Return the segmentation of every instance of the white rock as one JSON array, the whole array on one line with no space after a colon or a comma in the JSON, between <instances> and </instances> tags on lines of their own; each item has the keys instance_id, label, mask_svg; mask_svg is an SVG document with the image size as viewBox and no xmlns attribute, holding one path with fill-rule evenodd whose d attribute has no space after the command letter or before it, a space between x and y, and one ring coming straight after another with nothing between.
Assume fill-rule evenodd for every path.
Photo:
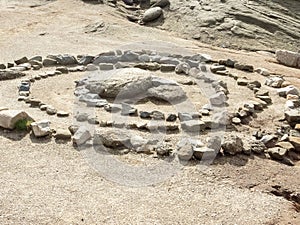
<instances>
[{"instance_id":1,"label":"white rock","mask_svg":"<svg viewBox=\"0 0 300 225\"><path fill-rule=\"evenodd\" d=\"M158 18L163 14L163 10L159 7L154 7L152 8L151 8L145 11L144 15L143 16L142 21L146 23L149 22L150 22Z\"/></svg>"},{"instance_id":2,"label":"white rock","mask_svg":"<svg viewBox=\"0 0 300 225\"><path fill-rule=\"evenodd\" d=\"M7 110L3 109L5 110L0 110L0 127L2 127L8 129L14 129L15 127L16 122L22 119L26 119L30 120L34 121L33 120L26 112L19 110Z\"/></svg>"},{"instance_id":3,"label":"white rock","mask_svg":"<svg viewBox=\"0 0 300 225\"><path fill-rule=\"evenodd\" d=\"M43 137L48 135L51 134L50 121L48 120L44 120L40 121L31 123L31 127L34 135L36 137Z\"/></svg>"}]
</instances>

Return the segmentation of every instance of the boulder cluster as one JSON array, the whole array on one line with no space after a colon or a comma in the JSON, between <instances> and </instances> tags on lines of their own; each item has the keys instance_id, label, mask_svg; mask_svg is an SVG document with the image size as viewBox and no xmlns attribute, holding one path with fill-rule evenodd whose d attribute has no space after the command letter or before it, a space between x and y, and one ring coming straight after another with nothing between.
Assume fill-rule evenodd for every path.
<instances>
[{"instance_id":1,"label":"boulder cluster","mask_svg":"<svg viewBox=\"0 0 300 225\"><path fill-rule=\"evenodd\" d=\"M117 50L99 54L95 56L87 55L72 56L68 54L50 55L44 58L39 55L29 59L24 57L15 61L11 67L3 70L21 72L25 74L31 70L38 70L43 67L55 67L54 71L46 72L28 79L23 79L18 87L18 100L27 102L32 107L38 108L50 115L61 117L69 116L68 112L61 112L37 99L31 98L31 83L52 76L66 75L71 72L88 72L88 77L77 81L74 93L80 103L89 108L93 107L113 114L123 116L121 120L116 115L112 121L102 120L85 112L77 112L74 116L78 124L72 125L65 129L53 131L49 120L34 121L26 112L4 109L0 110L0 126L7 129L14 129L18 121L23 120L31 121L29 128L36 137L48 137L53 136L57 139L72 140L75 146L103 145L107 148L120 153L125 153L131 150L140 153L150 154L155 153L160 156L175 154L181 160L213 160L217 155L258 154L291 165L300 158L300 109L299 90L279 76L272 75L267 69L258 68L229 59L214 61L210 56L203 54L198 54L187 56L145 50L139 51L125 51ZM208 86L208 103L195 111L180 111L167 114L157 110L138 110L134 104L136 100L150 98L175 105L179 105L187 101L188 97L181 87L179 83L154 75L155 70L164 73L172 73L194 80L190 82L185 82L184 85L202 84ZM268 90L264 90L264 85L277 89L278 96L286 98L286 103L282 121L282 127L273 133L257 130L251 138L231 131L223 137L213 133L218 130L226 129L230 131L247 124L273 102ZM252 90L254 100L243 102L237 112L226 112L229 90L225 81L218 79L225 76L233 79L237 85ZM175 145L169 141L160 141L156 139L148 139L136 133L150 134L172 134L181 133L188 134ZM256 72L267 78L264 84L256 80L252 80L247 77L241 78L229 72L227 68L233 68L250 73ZM208 131L211 135L207 136L205 143L195 138L195 134L208 135ZM138 122L132 122L126 123L126 117L135 117ZM96 126L96 131L93 135L89 126ZM112 71L114 76L108 76Z\"/></svg>"}]
</instances>

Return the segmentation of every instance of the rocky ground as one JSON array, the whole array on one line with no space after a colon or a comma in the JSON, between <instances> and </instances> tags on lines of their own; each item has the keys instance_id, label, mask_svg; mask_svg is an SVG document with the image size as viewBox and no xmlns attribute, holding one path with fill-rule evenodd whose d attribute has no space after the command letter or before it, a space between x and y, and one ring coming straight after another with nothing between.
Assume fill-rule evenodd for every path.
<instances>
[{"instance_id":1,"label":"rocky ground","mask_svg":"<svg viewBox=\"0 0 300 225\"><path fill-rule=\"evenodd\" d=\"M193 159L187 163L168 162L160 157L157 150L138 154L134 151L126 154L103 155L92 148L75 150L71 141L62 141L57 138L35 138L33 133L0 130L1 173L0 218L1 224L100 224L191 224L299 224L299 161L285 161L273 153L248 155L246 146L255 131L261 130L276 135L277 128L288 124L281 120L284 115L284 109L287 99L279 96L272 78L257 73L226 67L227 74L220 72L224 68L208 63L205 68L215 70L208 75L226 83L228 91L227 110L230 114L238 112L245 102L257 100L248 83L255 81L263 84L261 90L269 91L272 104L251 119L224 131L222 135L234 134L241 137L245 146L245 152L231 155L232 147L216 158L211 166L204 165ZM239 47L263 50L275 50L282 47L296 51L299 44L297 33L299 16L296 1L290 3L248 1L235 3L236 11L232 5L234 1L222 3L216 1L191 3L172 2L168 12L165 8L165 22L154 25L171 32L155 28L151 24L141 25L128 21L113 6L90 4L75 0L31 1L23 3L16 1L1 1L0 6L2 26L0 30L0 63L8 63L26 56L30 58L36 55L46 56L67 53L74 55L88 54L94 56L101 53L119 49L137 51L144 49L171 54L178 60L183 61L180 55L208 54L217 62L221 59L233 59L244 65L253 65L254 69L264 68L276 77L281 76L288 82L299 88L299 69L279 65L272 53L264 51L249 52L233 50L226 47ZM37 121L47 119L51 121L51 127L58 131L78 122L78 103L74 95L75 83L93 72L80 72L82 67L68 67L69 74L57 74L57 65L34 70L25 71L25 77L0 81L1 94L0 107L24 110ZM204 78L183 75L175 66L168 72L139 70L130 68L120 80L116 75L114 82L107 78L109 71L100 71L106 80L106 90L112 90L134 78L136 72L141 78L138 84L142 87L146 84L144 78L151 74L163 79L176 81L198 111L209 99L199 83ZM33 79L30 96L60 111L68 112L69 116L61 117L47 113L18 100L18 87L23 79ZM176 106L153 100L130 104L139 111L159 110L167 115L175 111ZM111 127L104 127L102 123L118 119L101 108L91 108L103 126L96 125L100 133L110 131ZM247 11L266 12L265 7L272 7L271 19L254 20ZM200 34L188 27L193 27L190 10L197 15L212 18L207 21L199 18ZM152 96L164 93L163 98L182 95L173 85L167 92L151 91ZM181 139L181 132L164 135L162 139L166 139L176 150L176 142ZM106 139L116 140L129 135L123 131L116 134L108 133ZM132 129L127 132L134 132L145 140L149 132ZM277 33L266 29L266 20L271 24L276 23ZM207 132L195 136L206 145ZM101 97L112 103L109 92L103 92ZM130 122L139 124L143 120L135 115ZM208 121L209 116L202 115L201 121ZM202 43L202 41L222 47L214 47ZM277 161L265 158L266 156L277 157ZM155 80L155 82L165 84L166 80ZM215 10L219 8L218 12L219 18L215 17ZM230 36L230 44L223 41ZM189 40L182 39L177 36L186 36ZM284 85L277 79L278 87ZM75 90L80 93L81 84ZM162 137L151 135L149 139ZM173 21L178 17L181 23ZM182 31L178 24L185 27ZM88 70L94 70L91 64ZM269 85L264 84L269 79ZM190 154L180 154L184 157Z\"/></svg>"}]
</instances>

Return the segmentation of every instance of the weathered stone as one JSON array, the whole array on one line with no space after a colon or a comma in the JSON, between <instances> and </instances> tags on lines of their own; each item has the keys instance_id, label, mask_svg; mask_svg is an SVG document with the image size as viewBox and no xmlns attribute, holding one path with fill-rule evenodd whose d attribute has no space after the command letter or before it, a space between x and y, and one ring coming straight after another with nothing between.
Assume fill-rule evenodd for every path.
<instances>
[{"instance_id":1,"label":"weathered stone","mask_svg":"<svg viewBox=\"0 0 300 225\"><path fill-rule=\"evenodd\" d=\"M15 60L15 62L17 65L25 63L29 63L27 62L29 61L27 57L23 57L17 60Z\"/></svg>"},{"instance_id":2,"label":"weathered stone","mask_svg":"<svg viewBox=\"0 0 300 225\"><path fill-rule=\"evenodd\" d=\"M267 148L263 142L259 140L254 140L256 141L250 141L249 144L251 148L251 151L257 154L262 154Z\"/></svg>"},{"instance_id":3,"label":"weathered stone","mask_svg":"<svg viewBox=\"0 0 300 225\"><path fill-rule=\"evenodd\" d=\"M68 129L73 136L77 131L79 128L79 126L77 125L72 125L68 127Z\"/></svg>"},{"instance_id":4,"label":"weathered stone","mask_svg":"<svg viewBox=\"0 0 300 225\"><path fill-rule=\"evenodd\" d=\"M73 56L69 54L61 54L57 55L50 55L46 57L49 58L54 59L57 63L57 64L65 66L68 65L76 65L78 63L77 59Z\"/></svg>"},{"instance_id":5,"label":"weathered stone","mask_svg":"<svg viewBox=\"0 0 300 225\"><path fill-rule=\"evenodd\" d=\"M193 153L194 153L193 147L191 143L186 143L185 145L178 148L177 151L177 155L179 159L184 161L188 161L193 157Z\"/></svg>"},{"instance_id":6,"label":"weathered stone","mask_svg":"<svg viewBox=\"0 0 300 225\"><path fill-rule=\"evenodd\" d=\"M163 12L163 10L159 7L154 7L152 8L151 8L145 11L145 12L142 18L142 21L145 23L151 22L157 19L162 16Z\"/></svg>"},{"instance_id":7,"label":"weathered stone","mask_svg":"<svg viewBox=\"0 0 300 225\"><path fill-rule=\"evenodd\" d=\"M237 125L241 124L241 119L240 119L236 117L232 118L232 123Z\"/></svg>"},{"instance_id":8,"label":"weathered stone","mask_svg":"<svg viewBox=\"0 0 300 225\"><path fill-rule=\"evenodd\" d=\"M280 88L282 84L284 81L285 80L281 77L273 76L274 77L270 77L266 80L265 85L276 88Z\"/></svg>"},{"instance_id":9,"label":"weathered stone","mask_svg":"<svg viewBox=\"0 0 300 225\"><path fill-rule=\"evenodd\" d=\"M78 122L83 122L88 120L89 114L85 112L80 112L82 113L78 113L75 117Z\"/></svg>"},{"instance_id":10,"label":"weathered stone","mask_svg":"<svg viewBox=\"0 0 300 225\"><path fill-rule=\"evenodd\" d=\"M226 102L227 98L225 94L223 92L219 92L215 94L214 94L210 97L210 101L211 105L215 105L218 106L222 105Z\"/></svg>"},{"instance_id":11,"label":"weathered stone","mask_svg":"<svg viewBox=\"0 0 300 225\"><path fill-rule=\"evenodd\" d=\"M26 112L19 110L10 110L6 109L8 110L0 110L0 127L2 127L8 129L14 129L15 127L16 122L20 121L18 120L23 120L34 121Z\"/></svg>"},{"instance_id":12,"label":"weathered stone","mask_svg":"<svg viewBox=\"0 0 300 225\"><path fill-rule=\"evenodd\" d=\"M159 64L155 62L153 63L141 63L134 65L135 68L139 68L145 70L156 71L160 69L161 68L160 64Z\"/></svg>"},{"instance_id":13,"label":"weathered stone","mask_svg":"<svg viewBox=\"0 0 300 225\"><path fill-rule=\"evenodd\" d=\"M236 62L234 65L234 69L235 68L239 70L247 71L248 72L252 72L254 71L254 67L251 65L244 64Z\"/></svg>"},{"instance_id":14,"label":"weathered stone","mask_svg":"<svg viewBox=\"0 0 300 225\"><path fill-rule=\"evenodd\" d=\"M256 96L256 98L257 98L267 103L267 104L271 104L272 102L272 101L271 97L267 96Z\"/></svg>"},{"instance_id":15,"label":"weathered stone","mask_svg":"<svg viewBox=\"0 0 300 225\"><path fill-rule=\"evenodd\" d=\"M29 61L35 61L42 62L42 56L37 56L39 55L35 56L29 59Z\"/></svg>"},{"instance_id":16,"label":"weathered stone","mask_svg":"<svg viewBox=\"0 0 300 225\"><path fill-rule=\"evenodd\" d=\"M121 57L120 60L123 62L137 62L138 60L139 54L135 52L131 51L125 51Z\"/></svg>"},{"instance_id":17,"label":"weathered stone","mask_svg":"<svg viewBox=\"0 0 300 225\"><path fill-rule=\"evenodd\" d=\"M15 71L8 69L6 70L1 70L0 73L0 80L7 80L14 79L27 75L24 73L19 71Z\"/></svg>"},{"instance_id":18,"label":"weathered stone","mask_svg":"<svg viewBox=\"0 0 300 225\"><path fill-rule=\"evenodd\" d=\"M265 76L269 76L270 74L270 73L267 69L263 68L258 68L254 70L256 72L261 75Z\"/></svg>"},{"instance_id":19,"label":"weathered stone","mask_svg":"<svg viewBox=\"0 0 300 225\"><path fill-rule=\"evenodd\" d=\"M94 58L94 56L89 55L85 55L79 58L81 59L78 60L78 64L81 65L87 65L93 62Z\"/></svg>"},{"instance_id":20,"label":"weathered stone","mask_svg":"<svg viewBox=\"0 0 300 225\"><path fill-rule=\"evenodd\" d=\"M216 152L219 152L221 148L222 142L222 141L221 137L213 135L214 136L208 137L207 142L207 148L212 149Z\"/></svg>"},{"instance_id":21,"label":"weathered stone","mask_svg":"<svg viewBox=\"0 0 300 225\"><path fill-rule=\"evenodd\" d=\"M235 63L236 63L236 61L231 59L226 59L228 60L219 60L219 64L222 65L223 65L233 68Z\"/></svg>"},{"instance_id":22,"label":"weathered stone","mask_svg":"<svg viewBox=\"0 0 300 225\"><path fill-rule=\"evenodd\" d=\"M74 145L76 146L80 146L86 143L92 136L90 132L87 127L83 126L80 126L74 135L72 139Z\"/></svg>"},{"instance_id":23,"label":"weathered stone","mask_svg":"<svg viewBox=\"0 0 300 225\"><path fill-rule=\"evenodd\" d=\"M277 50L276 53L276 58L278 62L282 64L287 66L296 67L300 68L300 53L292 52L293 51L281 50Z\"/></svg>"},{"instance_id":24,"label":"weathered stone","mask_svg":"<svg viewBox=\"0 0 300 225\"><path fill-rule=\"evenodd\" d=\"M237 155L235 154L243 152L243 148L244 150L242 139L235 135L231 135L227 137L226 136L224 142L222 144L222 148L225 154L226 153L227 153L231 155Z\"/></svg>"},{"instance_id":25,"label":"weathered stone","mask_svg":"<svg viewBox=\"0 0 300 225\"><path fill-rule=\"evenodd\" d=\"M184 62L180 63L176 66L175 71L175 73L179 74L184 73L182 74L188 75L190 69L190 65L187 63L182 63Z\"/></svg>"},{"instance_id":26,"label":"weathered stone","mask_svg":"<svg viewBox=\"0 0 300 225\"><path fill-rule=\"evenodd\" d=\"M113 70L114 69L114 65L110 63L99 63L99 69L102 70Z\"/></svg>"},{"instance_id":27,"label":"weathered stone","mask_svg":"<svg viewBox=\"0 0 300 225\"><path fill-rule=\"evenodd\" d=\"M266 135L262 137L260 141L263 142L266 147L270 148L274 147L278 139L279 138L274 135Z\"/></svg>"},{"instance_id":28,"label":"weathered stone","mask_svg":"<svg viewBox=\"0 0 300 225\"><path fill-rule=\"evenodd\" d=\"M200 148L194 148L194 151L193 156L198 160L202 160L202 161L214 159L216 155L215 150L213 149L211 149L207 147L202 147Z\"/></svg>"},{"instance_id":29,"label":"weathered stone","mask_svg":"<svg viewBox=\"0 0 300 225\"><path fill-rule=\"evenodd\" d=\"M299 96L299 90L295 87L291 85L283 88L278 89L277 92L280 95L278 96L285 97L289 94Z\"/></svg>"},{"instance_id":30,"label":"weathered stone","mask_svg":"<svg viewBox=\"0 0 300 225\"><path fill-rule=\"evenodd\" d=\"M67 129L57 129L54 135L55 139L60 140L71 140L71 134L69 130Z\"/></svg>"},{"instance_id":31,"label":"weathered stone","mask_svg":"<svg viewBox=\"0 0 300 225\"><path fill-rule=\"evenodd\" d=\"M283 159L287 152L287 150L283 148L279 147L272 147L274 148L270 148L265 151L270 155L270 156L272 159L279 160L283 160Z\"/></svg>"},{"instance_id":32,"label":"weathered stone","mask_svg":"<svg viewBox=\"0 0 300 225\"><path fill-rule=\"evenodd\" d=\"M57 112L57 110L51 106L48 106L46 110L47 114L50 115L55 115Z\"/></svg>"},{"instance_id":33,"label":"weathered stone","mask_svg":"<svg viewBox=\"0 0 300 225\"><path fill-rule=\"evenodd\" d=\"M57 65L57 61L54 59L49 58L45 58L43 61L43 66L47 67L48 66L53 66Z\"/></svg>"},{"instance_id":34,"label":"weathered stone","mask_svg":"<svg viewBox=\"0 0 300 225\"><path fill-rule=\"evenodd\" d=\"M294 125L300 122L300 111L296 109L293 109L285 111L285 118L287 121L288 122L293 125Z\"/></svg>"},{"instance_id":35,"label":"weathered stone","mask_svg":"<svg viewBox=\"0 0 300 225\"><path fill-rule=\"evenodd\" d=\"M193 119L193 118L192 114L188 113L179 112L178 115L179 120L183 122L184 121L194 120Z\"/></svg>"},{"instance_id":36,"label":"weathered stone","mask_svg":"<svg viewBox=\"0 0 300 225\"><path fill-rule=\"evenodd\" d=\"M285 149L289 151L292 150L294 150L294 146L289 142L278 142L278 144L277 142L275 146L278 147L280 147Z\"/></svg>"},{"instance_id":37,"label":"weathered stone","mask_svg":"<svg viewBox=\"0 0 300 225\"><path fill-rule=\"evenodd\" d=\"M144 119L151 119L151 112L141 111L140 110L140 114L139 112L141 118Z\"/></svg>"},{"instance_id":38,"label":"weathered stone","mask_svg":"<svg viewBox=\"0 0 300 225\"><path fill-rule=\"evenodd\" d=\"M60 67L56 68L56 70L64 74L68 74L69 72L68 68L63 66L64 67Z\"/></svg>"},{"instance_id":39,"label":"weathered stone","mask_svg":"<svg viewBox=\"0 0 300 225\"><path fill-rule=\"evenodd\" d=\"M210 69L212 73L215 73L219 71L225 71L226 69L227 68L223 65L221 65L215 64L211 66Z\"/></svg>"},{"instance_id":40,"label":"weathered stone","mask_svg":"<svg viewBox=\"0 0 300 225\"><path fill-rule=\"evenodd\" d=\"M178 59L176 59L168 57L162 57L161 59L160 57L159 63L162 64L171 65L169 64L177 66L180 62Z\"/></svg>"},{"instance_id":41,"label":"weathered stone","mask_svg":"<svg viewBox=\"0 0 300 225\"><path fill-rule=\"evenodd\" d=\"M31 123L31 128L35 137L43 137L51 134L52 132L50 126L50 121L46 120L44 120L40 121Z\"/></svg>"},{"instance_id":42,"label":"weathered stone","mask_svg":"<svg viewBox=\"0 0 300 225\"><path fill-rule=\"evenodd\" d=\"M108 130L106 131L100 130L96 130L95 134L94 135L93 143L96 145L103 145L110 148L114 149L123 148L130 148L131 144L130 142L130 138L131 138L127 131L122 129L116 129L112 130Z\"/></svg>"},{"instance_id":43,"label":"weathered stone","mask_svg":"<svg viewBox=\"0 0 300 225\"><path fill-rule=\"evenodd\" d=\"M300 152L300 137L289 137L289 139L290 143L294 146L295 150L295 151Z\"/></svg>"},{"instance_id":44,"label":"weathered stone","mask_svg":"<svg viewBox=\"0 0 300 225\"><path fill-rule=\"evenodd\" d=\"M0 64L0 70L2 70L6 69L6 68L5 64Z\"/></svg>"},{"instance_id":45,"label":"weathered stone","mask_svg":"<svg viewBox=\"0 0 300 225\"><path fill-rule=\"evenodd\" d=\"M69 113L64 111L58 111L57 114L58 117L68 117L69 115Z\"/></svg>"},{"instance_id":46,"label":"weathered stone","mask_svg":"<svg viewBox=\"0 0 300 225\"><path fill-rule=\"evenodd\" d=\"M175 114L169 114L166 119L166 121L171 122L173 122L177 120L177 115Z\"/></svg>"},{"instance_id":47,"label":"weathered stone","mask_svg":"<svg viewBox=\"0 0 300 225\"><path fill-rule=\"evenodd\" d=\"M206 127L204 122L199 120L188 120L190 121L185 121L181 123L181 128L186 132L200 132L206 129L204 128Z\"/></svg>"},{"instance_id":48,"label":"weathered stone","mask_svg":"<svg viewBox=\"0 0 300 225\"><path fill-rule=\"evenodd\" d=\"M247 86L249 82L249 80L242 78L240 78L237 80L237 84L241 86Z\"/></svg>"}]
</instances>

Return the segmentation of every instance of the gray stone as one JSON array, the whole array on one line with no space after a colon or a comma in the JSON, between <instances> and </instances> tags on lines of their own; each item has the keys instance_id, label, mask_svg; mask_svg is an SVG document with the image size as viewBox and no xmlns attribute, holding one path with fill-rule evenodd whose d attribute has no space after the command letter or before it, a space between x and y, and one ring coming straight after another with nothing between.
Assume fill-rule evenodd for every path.
<instances>
[{"instance_id":1,"label":"gray stone","mask_svg":"<svg viewBox=\"0 0 300 225\"><path fill-rule=\"evenodd\" d=\"M17 60L15 60L15 62L17 65L25 63L29 63L27 62L29 61L27 57L23 57Z\"/></svg>"},{"instance_id":2,"label":"gray stone","mask_svg":"<svg viewBox=\"0 0 300 225\"><path fill-rule=\"evenodd\" d=\"M100 63L99 65L99 69L102 70L113 70L114 69L114 65L110 63Z\"/></svg>"},{"instance_id":3,"label":"gray stone","mask_svg":"<svg viewBox=\"0 0 300 225\"><path fill-rule=\"evenodd\" d=\"M244 64L236 62L234 65L234 69L235 68L239 70L247 71L248 72L252 72L254 71L254 67L251 65Z\"/></svg>"},{"instance_id":4,"label":"gray stone","mask_svg":"<svg viewBox=\"0 0 300 225\"><path fill-rule=\"evenodd\" d=\"M190 66L188 63L182 63L184 62L180 63L176 66L175 71L177 74L181 74L182 73L186 75L187 75L189 74Z\"/></svg>"},{"instance_id":5,"label":"gray stone","mask_svg":"<svg viewBox=\"0 0 300 225\"><path fill-rule=\"evenodd\" d=\"M166 117L166 121L171 122L173 122L177 120L177 115L175 114L168 114L167 119Z\"/></svg>"},{"instance_id":6,"label":"gray stone","mask_svg":"<svg viewBox=\"0 0 300 225\"><path fill-rule=\"evenodd\" d=\"M58 111L54 108L50 106L48 106L46 110L47 114L50 115L55 115L57 112Z\"/></svg>"},{"instance_id":7,"label":"gray stone","mask_svg":"<svg viewBox=\"0 0 300 225\"><path fill-rule=\"evenodd\" d=\"M107 63L114 64L118 62L119 60L120 62L120 57L118 56L107 56L99 55L101 56L96 57L93 62L93 64L98 65L101 63Z\"/></svg>"},{"instance_id":8,"label":"gray stone","mask_svg":"<svg viewBox=\"0 0 300 225\"><path fill-rule=\"evenodd\" d=\"M164 64L171 65L169 64L177 66L180 62L178 59L176 59L168 57L162 57L159 62L160 64Z\"/></svg>"},{"instance_id":9,"label":"gray stone","mask_svg":"<svg viewBox=\"0 0 300 225\"><path fill-rule=\"evenodd\" d=\"M81 112L83 113L78 113L75 117L78 122L83 122L88 120L89 114L85 112Z\"/></svg>"},{"instance_id":10,"label":"gray stone","mask_svg":"<svg viewBox=\"0 0 300 225\"><path fill-rule=\"evenodd\" d=\"M194 153L193 147L191 143L187 143L186 145L182 146L181 147L177 149L177 155L179 159L184 161L188 161L193 157L193 153Z\"/></svg>"},{"instance_id":11,"label":"gray stone","mask_svg":"<svg viewBox=\"0 0 300 225\"><path fill-rule=\"evenodd\" d=\"M151 8L145 11L145 12L142 18L142 21L145 23L151 22L157 19L162 16L163 12L163 10L159 7L154 7L152 8Z\"/></svg>"},{"instance_id":12,"label":"gray stone","mask_svg":"<svg viewBox=\"0 0 300 225\"><path fill-rule=\"evenodd\" d=\"M249 80L243 78L239 78L238 80L237 78L237 84L241 86L247 86L249 82Z\"/></svg>"},{"instance_id":13,"label":"gray stone","mask_svg":"<svg viewBox=\"0 0 300 225\"><path fill-rule=\"evenodd\" d=\"M64 74L68 74L69 72L68 68L64 66L56 68L56 70Z\"/></svg>"},{"instance_id":14,"label":"gray stone","mask_svg":"<svg viewBox=\"0 0 300 225\"><path fill-rule=\"evenodd\" d=\"M120 60L123 62L137 62L138 60L139 54L132 51L125 51L121 57Z\"/></svg>"},{"instance_id":15,"label":"gray stone","mask_svg":"<svg viewBox=\"0 0 300 225\"><path fill-rule=\"evenodd\" d=\"M281 50L277 50L276 53L276 58L278 62L282 64L287 66L296 67L300 68L300 53L292 52L293 51Z\"/></svg>"},{"instance_id":16,"label":"gray stone","mask_svg":"<svg viewBox=\"0 0 300 225\"><path fill-rule=\"evenodd\" d=\"M192 114L188 113L179 112L178 115L179 120L183 122L184 121L194 120L193 119L193 118Z\"/></svg>"},{"instance_id":17,"label":"gray stone","mask_svg":"<svg viewBox=\"0 0 300 225\"><path fill-rule=\"evenodd\" d=\"M274 135L264 135L261 139L260 141L264 143L265 146L269 148L274 147L278 139L278 137Z\"/></svg>"},{"instance_id":18,"label":"gray stone","mask_svg":"<svg viewBox=\"0 0 300 225\"><path fill-rule=\"evenodd\" d=\"M96 130L95 134L94 135L93 144L98 145L103 145L110 148L114 149L123 148L129 148L131 145L130 140L131 138L128 132L129 131L127 131L123 129L115 129L113 130L105 130L107 131L101 130Z\"/></svg>"},{"instance_id":19,"label":"gray stone","mask_svg":"<svg viewBox=\"0 0 300 225\"><path fill-rule=\"evenodd\" d=\"M222 71L226 70L226 67L224 65L214 64L210 67L211 72L214 73L219 72L217 71Z\"/></svg>"},{"instance_id":20,"label":"gray stone","mask_svg":"<svg viewBox=\"0 0 300 225\"><path fill-rule=\"evenodd\" d=\"M50 55L46 57L49 58L54 59L57 63L57 64L65 66L68 65L76 65L78 63L77 59L73 56L69 54L61 54L57 55Z\"/></svg>"},{"instance_id":21,"label":"gray stone","mask_svg":"<svg viewBox=\"0 0 300 225\"><path fill-rule=\"evenodd\" d=\"M278 89L277 92L280 95L278 96L285 97L289 94L290 94L294 95L299 96L299 90L295 87L291 85L283 88Z\"/></svg>"},{"instance_id":22,"label":"gray stone","mask_svg":"<svg viewBox=\"0 0 300 225\"><path fill-rule=\"evenodd\" d=\"M58 117L68 117L69 115L69 113L64 111L58 111L57 114Z\"/></svg>"},{"instance_id":23,"label":"gray stone","mask_svg":"<svg viewBox=\"0 0 300 225\"><path fill-rule=\"evenodd\" d=\"M78 64L81 65L87 65L92 63L94 59L94 56L89 55L85 55L83 56L78 60Z\"/></svg>"},{"instance_id":24,"label":"gray stone","mask_svg":"<svg viewBox=\"0 0 300 225\"><path fill-rule=\"evenodd\" d=\"M235 63L236 63L236 61L231 59L226 59L228 60L219 60L219 64L221 65L225 65L225 66L233 68Z\"/></svg>"},{"instance_id":25,"label":"gray stone","mask_svg":"<svg viewBox=\"0 0 300 225\"><path fill-rule=\"evenodd\" d=\"M181 123L181 128L186 132L200 132L206 129L204 128L206 127L204 122L199 120L188 120L190 121L185 121Z\"/></svg>"},{"instance_id":26,"label":"gray stone","mask_svg":"<svg viewBox=\"0 0 300 225\"><path fill-rule=\"evenodd\" d=\"M43 61L43 66L47 67L48 66L53 66L57 65L57 61L54 59L49 58L45 58Z\"/></svg>"},{"instance_id":27,"label":"gray stone","mask_svg":"<svg viewBox=\"0 0 300 225\"><path fill-rule=\"evenodd\" d=\"M5 70L0 70L0 80L6 80L15 79L26 75L25 73L18 71L13 71L9 69Z\"/></svg>"},{"instance_id":28,"label":"gray stone","mask_svg":"<svg viewBox=\"0 0 300 225\"><path fill-rule=\"evenodd\" d=\"M280 88L284 81L285 80L281 77L273 76L274 77L270 77L266 80L265 85L276 88Z\"/></svg>"},{"instance_id":29,"label":"gray stone","mask_svg":"<svg viewBox=\"0 0 300 225\"><path fill-rule=\"evenodd\" d=\"M226 102L227 98L225 94L223 92L219 92L215 94L214 94L210 97L210 101L211 105L221 106L222 105Z\"/></svg>"},{"instance_id":30,"label":"gray stone","mask_svg":"<svg viewBox=\"0 0 300 225\"><path fill-rule=\"evenodd\" d=\"M216 152L219 152L221 148L222 144L222 140L221 137L217 136L213 135L215 136L212 136L208 137L207 142L207 148L212 149Z\"/></svg>"},{"instance_id":31,"label":"gray stone","mask_svg":"<svg viewBox=\"0 0 300 225\"><path fill-rule=\"evenodd\" d=\"M42 56L35 56L31 58L30 57L29 61L35 61L42 62Z\"/></svg>"},{"instance_id":32,"label":"gray stone","mask_svg":"<svg viewBox=\"0 0 300 225\"><path fill-rule=\"evenodd\" d=\"M0 70L2 70L6 69L6 66L4 64L0 64Z\"/></svg>"},{"instance_id":33,"label":"gray stone","mask_svg":"<svg viewBox=\"0 0 300 225\"><path fill-rule=\"evenodd\" d=\"M151 112L141 111L140 112L140 117L143 119L151 119Z\"/></svg>"},{"instance_id":34,"label":"gray stone","mask_svg":"<svg viewBox=\"0 0 300 225\"><path fill-rule=\"evenodd\" d=\"M50 126L50 121L46 120L44 120L40 121L31 123L31 128L35 137L43 137L51 134L52 132Z\"/></svg>"},{"instance_id":35,"label":"gray stone","mask_svg":"<svg viewBox=\"0 0 300 225\"><path fill-rule=\"evenodd\" d=\"M87 127L83 126L80 126L75 133L72 139L74 145L76 146L80 146L84 144L90 139L91 139L92 136L90 132Z\"/></svg>"},{"instance_id":36,"label":"gray stone","mask_svg":"<svg viewBox=\"0 0 300 225\"><path fill-rule=\"evenodd\" d=\"M211 149L207 147L203 147L199 148L194 148L194 152L193 155L197 160L201 160L203 161L207 160L211 160L215 158L216 154L214 149Z\"/></svg>"}]
</instances>

